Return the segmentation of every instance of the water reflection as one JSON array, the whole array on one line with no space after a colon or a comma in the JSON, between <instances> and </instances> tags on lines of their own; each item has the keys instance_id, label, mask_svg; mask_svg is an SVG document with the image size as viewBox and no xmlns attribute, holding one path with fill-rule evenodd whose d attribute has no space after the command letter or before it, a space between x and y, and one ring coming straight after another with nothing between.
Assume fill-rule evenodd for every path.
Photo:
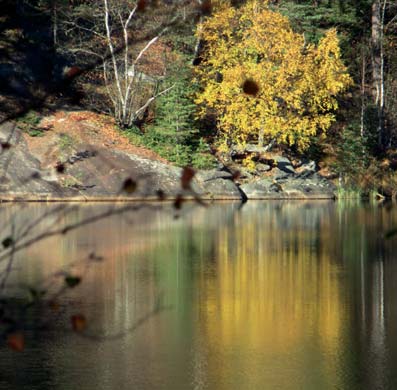
<instances>
[{"instance_id":1,"label":"water reflection","mask_svg":"<svg viewBox=\"0 0 397 390\"><path fill-rule=\"evenodd\" d=\"M12 282L37 284L52 273L93 251L106 257L104 262L88 268L79 265L76 270L84 275L82 286L62 298L67 311L54 331L30 337L27 350L18 355L6 349L0 350L0 363L5 374L0 381L0 388L105 389L389 389L397 388L397 338L394 330L397 324L397 304L394 286L397 275L394 240L384 241L382 232L397 224L396 210L372 206L346 205L329 202L260 202L248 204L240 210L234 204L218 204L205 209L189 205L176 221L171 210L141 210L128 215L116 215L63 236L53 237L30 248L20 254ZM86 205L66 213L60 218L38 224L37 229L46 229L49 224L69 223L89 217L107 206ZM26 207L17 211L13 207L5 206L0 209L3 218L14 216L19 225L35 220L48 210L48 206ZM79 312L87 315L90 334L101 335L106 339L97 342L68 332L70 314ZM149 315L159 301L167 310ZM143 325L131 331L144 318Z\"/></svg>"}]
</instances>

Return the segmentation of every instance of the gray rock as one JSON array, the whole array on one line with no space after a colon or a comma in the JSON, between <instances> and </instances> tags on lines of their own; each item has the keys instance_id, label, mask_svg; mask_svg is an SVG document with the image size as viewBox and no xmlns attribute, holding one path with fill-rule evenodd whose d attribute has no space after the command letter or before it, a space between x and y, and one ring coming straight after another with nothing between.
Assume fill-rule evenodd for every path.
<instances>
[{"instance_id":1,"label":"gray rock","mask_svg":"<svg viewBox=\"0 0 397 390\"><path fill-rule=\"evenodd\" d=\"M218 179L214 179L214 180L206 182L202 187L200 195L206 198L208 197L216 199L238 199L238 200L242 199L241 193L236 185L232 180Z\"/></svg>"},{"instance_id":2,"label":"gray rock","mask_svg":"<svg viewBox=\"0 0 397 390\"><path fill-rule=\"evenodd\" d=\"M265 146L261 146L256 144L246 144L245 147L238 146L234 145L232 148L232 152L241 153L241 152L252 153L257 153L259 154L268 152L273 146L274 144L272 141L271 143Z\"/></svg>"},{"instance_id":3,"label":"gray rock","mask_svg":"<svg viewBox=\"0 0 397 390\"><path fill-rule=\"evenodd\" d=\"M138 198L156 197L159 189L167 196L174 196L181 192L180 178L181 176L181 169L164 164L160 162L147 159L131 154L111 149L106 149L95 150L96 153L89 158L80 159L77 163L67 165L66 173L68 177L71 187L79 189L80 195L91 197L113 197L118 196ZM136 190L132 191L124 191L124 184L127 179L130 179L136 183Z\"/></svg>"},{"instance_id":4,"label":"gray rock","mask_svg":"<svg viewBox=\"0 0 397 390\"><path fill-rule=\"evenodd\" d=\"M253 173L252 173L246 169L242 167L242 168L238 170L239 172L239 178L243 179L252 180L254 177Z\"/></svg>"},{"instance_id":5,"label":"gray rock","mask_svg":"<svg viewBox=\"0 0 397 390\"><path fill-rule=\"evenodd\" d=\"M297 177L284 183L283 188L285 192L294 193L300 193L303 195L310 195L310 197L329 197L333 199L336 188L334 184L328 181L317 174L310 176L310 180L303 177Z\"/></svg>"},{"instance_id":6,"label":"gray rock","mask_svg":"<svg viewBox=\"0 0 397 390\"><path fill-rule=\"evenodd\" d=\"M50 196L62 197L67 196L72 196L74 192L71 190L63 190L58 183L47 181L42 178L40 166L40 162L30 154L25 140L20 130L11 123L4 123L0 128L0 139L2 143L9 143L8 147L2 150L0 157L0 199L26 198L27 194L41 195L45 197Z\"/></svg>"},{"instance_id":7,"label":"gray rock","mask_svg":"<svg viewBox=\"0 0 397 390\"><path fill-rule=\"evenodd\" d=\"M212 170L201 170L196 173L195 177L198 181L202 182L213 181L211 180L222 179L229 179L231 180L233 176L230 172L219 170L214 169Z\"/></svg>"},{"instance_id":8,"label":"gray rock","mask_svg":"<svg viewBox=\"0 0 397 390\"><path fill-rule=\"evenodd\" d=\"M282 156L278 156L274 159L277 165L277 168L285 173L292 175L296 174L295 173L295 170L292 165L291 161L287 158Z\"/></svg>"},{"instance_id":9,"label":"gray rock","mask_svg":"<svg viewBox=\"0 0 397 390\"><path fill-rule=\"evenodd\" d=\"M233 176L230 172L214 170L210 170L204 171L198 171L195 176L193 186L194 190L200 195L206 197L221 199L241 199L241 194L237 186L232 180Z\"/></svg>"},{"instance_id":10,"label":"gray rock","mask_svg":"<svg viewBox=\"0 0 397 390\"><path fill-rule=\"evenodd\" d=\"M216 168L218 171L222 171L222 170L226 169L226 167L223 163L219 161L217 164Z\"/></svg>"},{"instance_id":11,"label":"gray rock","mask_svg":"<svg viewBox=\"0 0 397 390\"><path fill-rule=\"evenodd\" d=\"M305 167L305 171L311 173L308 177L296 175L289 160L285 158L279 158L277 168L272 169L273 177L252 181L238 187L233 181L232 173L221 170L198 171L192 181L190 189L181 189L181 177L182 169L111 148L92 149L89 145L75 145L76 152L65 161L64 172L56 172L54 168L47 164L42 170L41 162L29 152L23 133L9 122L0 126L0 140L3 145L3 149L0 155L0 199L59 199L80 198L85 199L127 197L138 199L147 198L157 198L160 189L165 196L174 197L179 194L186 196L199 196L206 199L242 199L242 192L250 199L330 198L334 196L335 186L317 173L312 163ZM124 185L128 178L137 184L128 190Z\"/></svg>"},{"instance_id":12,"label":"gray rock","mask_svg":"<svg viewBox=\"0 0 397 390\"><path fill-rule=\"evenodd\" d=\"M257 172L261 173L263 172L267 172L271 170L271 168L268 164L258 163L257 163L255 167Z\"/></svg>"},{"instance_id":13,"label":"gray rock","mask_svg":"<svg viewBox=\"0 0 397 390\"><path fill-rule=\"evenodd\" d=\"M277 181L283 181L291 177L291 173L286 172L278 168L274 168L272 171L272 178Z\"/></svg>"},{"instance_id":14,"label":"gray rock","mask_svg":"<svg viewBox=\"0 0 397 390\"><path fill-rule=\"evenodd\" d=\"M241 184L240 189L245 194L248 199L264 199L268 197L269 193L271 193L272 192L271 187L274 183L270 180L264 179L242 185Z\"/></svg>"},{"instance_id":15,"label":"gray rock","mask_svg":"<svg viewBox=\"0 0 397 390\"><path fill-rule=\"evenodd\" d=\"M256 184L262 187L268 188L269 189L272 184L274 184L273 180L264 178L263 178L259 180L257 180Z\"/></svg>"},{"instance_id":16,"label":"gray rock","mask_svg":"<svg viewBox=\"0 0 397 390\"><path fill-rule=\"evenodd\" d=\"M313 172L313 173L317 171L317 165L315 161L313 160L309 160L309 161L303 164L302 164L300 168L303 170L309 171Z\"/></svg>"},{"instance_id":17,"label":"gray rock","mask_svg":"<svg viewBox=\"0 0 397 390\"><path fill-rule=\"evenodd\" d=\"M0 139L1 143L7 142L11 145L17 145L19 141L20 142L24 142L20 139L22 138L22 134L20 130L16 127L16 125L10 122L6 122L0 125ZM26 146L26 143L23 143L23 146Z\"/></svg>"},{"instance_id":18,"label":"gray rock","mask_svg":"<svg viewBox=\"0 0 397 390\"><path fill-rule=\"evenodd\" d=\"M233 181L231 173L217 170L205 171L198 171L192 182L192 189L182 189L181 182L182 169L166 164L110 148L103 148L94 150L88 145L76 145L77 152L70 156L62 166L62 171L57 173L54 167L41 168L41 162L30 153L27 144L21 131L10 124L0 125L0 139L4 147L0 155L0 199L63 199L71 197L85 199L127 197L139 199L150 198L157 198L160 190L165 196L174 197L180 194L193 197L198 195L204 198L219 199L241 199L241 192ZM136 188L124 186L127 179L136 183Z\"/></svg>"},{"instance_id":19,"label":"gray rock","mask_svg":"<svg viewBox=\"0 0 397 390\"><path fill-rule=\"evenodd\" d=\"M246 195L247 199L262 199L268 194L268 190L266 188L262 188L258 186L254 183L247 183L249 184L244 184L240 186L240 190Z\"/></svg>"},{"instance_id":20,"label":"gray rock","mask_svg":"<svg viewBox=\"0 0 397 390\"><path fill-rule=\"evenodd\" d=\"M306 163L302 164L299 169L299 174L298 172L297 177L302 178L307 178L313 175L317 172L317 166L315 161L311 160Z\"/></svg>"},{"instance_id":21,"label":"gray rock","mask_svg":"<svg viewBox=\"0 0 397 390\"><path fill-rule=\"evenodd\" d=\"M69 157L67 161L68 161L69 164L73 164L84 159L97 156L96 155L96 151L90 150L83 150L76 153Z\"/></svg>"},{"instance_id":22,"label":"gray rock","mask_svg":"<svg viewBox=\"0 0 397 390\"><path fill-rule=\"evenodd\" d=\"M283 191L283 187L279 184L277 183L273 183L269 188L269 192L272 193L278 193Z\"/></svg>"},{"instance_id":23,"label":"gray rock","mask_svg":"<svg viewBox=\"0 0 397 390\"><path fill-rule=\"evenodd\" d=\"M335 186L320 176L316 174L310 179L307 179L294 177L290 175L282 181L277 181L265 179L241 185L240 189L244 192L248 199L334 199Z\"/></svg>"}]
</instances>

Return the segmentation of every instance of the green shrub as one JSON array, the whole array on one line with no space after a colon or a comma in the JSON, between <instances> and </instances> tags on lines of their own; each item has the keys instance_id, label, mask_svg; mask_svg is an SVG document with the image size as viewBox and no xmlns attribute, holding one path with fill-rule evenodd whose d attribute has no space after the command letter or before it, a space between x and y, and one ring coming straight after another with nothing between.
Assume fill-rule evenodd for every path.
<instances>
[{"instance_id":1,"label":"green shrub","mask_svg":"<svg viewBox=\"0 0 397 390\"><path fill-rule=\"evenodd\" d=\"M45 134L44 130L37 128L32 128L28 130L27 131L28 135L32 137L41 137L45 135Z\"/></svg>"},{"instance_id":2,"label":"green shrub","mask_svg":"<svg viewBox=\"0 0 397 390\"><path fill-rule=\"evenodd\" d=\"M146 146L145 144L144 135L143 135L138 127L131 127L133 128L119 129L128 139L131 144L138 146Z\"/></svg>"},{"instance_id":3,"label":"green shrub","mask_svg":"<svg viewBox=\"0 0 397 390\"><path fill-rule=\"evenodd\" d=\"M168 93L158 98L156 102L155 111L155 121L142 132L138 128L127 129L125 133L131 142L136 145L147 147L154 151L167 160L178 166L186 166L190 165L197 168L202 169L210 168L214 167L215 161L214 157L211 155L209 147L203 138L199 136L199 132L198 125L195 118L196 106L193 101L193 97L195 93L196 87L192 82L192 77L191 70L185 59L180 59L177 63L170 66L168 74L169 74L162 87L171 87Z\"/></svg>"},{"instance_id":4,"label":"green shrub","mask_svg":"<svg viewBox=\"0 0 397 390\"><path fill-rule=\"evenodd\" d=\"M194 153L192 154L191 163L192 166L198 169L210 169L215 167L217 162L216 158L212 155L210 149L208 145L203 138L200 138L197 146Z\"/></svg>"},{"instance_id":5,"label":"green shrub","mask_svg":"<svg viewBox=\"0 0 397 390\"><path fill-rule=\"evenodd\" d=\"M45 133L44 130L39 128L38 125L42 119L39 113L35 112L37 111L30 110L24 115L19 118L18 119L18 127L23 131L32 137L39 137L44 136Z\"/></svg>"},{"instance_id":6,"label":"green shrub","mask_svg":"<svg viewBox=\"0 0 397 390\"><path fill-rule=\"evenodd\" d=\"M61 152L69 152L73 147L75 143L74 139L70 136L67 134L63 134L65 133L61 134L60 135L59 140L59 144L58 145Z\"/></svg>"}]
</instances>

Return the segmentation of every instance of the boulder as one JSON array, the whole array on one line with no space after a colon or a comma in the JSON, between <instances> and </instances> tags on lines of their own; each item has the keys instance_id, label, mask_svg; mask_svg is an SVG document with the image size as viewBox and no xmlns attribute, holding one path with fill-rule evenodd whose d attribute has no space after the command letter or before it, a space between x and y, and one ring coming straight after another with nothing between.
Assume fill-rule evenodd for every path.
<instances>
[{"instance_id":1,"label":"boulder","mask_svg":"<svg viewBox=\"0 0 397 390\"><path fill-rule=\"evenodd\" d=\"M252 171L249 171L243 167L242 168L238 170L240 179L251 180L254 178L254 173L253 175Z\"/></svg>"},{"instance_id":2,"label":"boulder","mask_svg":"<svg viewBox=\"0 0 397 390\"><path fill-rule=\"evenodd\" d=\"M261 173L270 171L271 170L271 166L267 164L259 163L257 163L255 167L257 172Z\"/></svg>"},{"instance_id":3,"label":"boulder","mask_svg":"<svg viewBox=\"0 0 397 390\"><path fill-rule=\"evenodd\" d=\"M275 168L271 171L272 177L274 180L279 181L284 181L291 177L293 175L290 173L280 169L278 167L276 168Z\"/></svg>"},{"instance_id":4,"label":"boulder","mask_svg":"<svg viewBox=\"0 0 397 390\"><path fill-rule=\"evenodd\" d=\"M195 176L198 181L203 182L209 182L214 180L221 179L232 180L233 176L232 173L222 170L213 169L211 170L201 170L197 172Z\"/></svg>"},{"instance_id":5,"label":"boulder","mask_svg":"<svg viewBox=\"0 0 397 390\"><path fill-rule=\"evenodd\" d=\"M310 178L300 176L287 181L283 185L283 191L291 195L298 196L314 198L334 198L335 196L336 186L331 182L323 178L316 173L312 174Z\"/></svg>"},{"instance_id":6,"label":"boulder","mask_svg":"<svg viewBox=\"0 0 397 390\"><path fill-rule=\"evenodd\" d=\"M311 179L298 178L291 176L280 181L264 179L244 184L239 187L245 194L248 199L333 199L335 196L336 187L331 183L317 174L314 174Z\"/></svg>"},{"instance_id":7,"label":"boulder","mask_svg":"<svg viewBox=\"0 0 397 390\"><path fill-rule=\"evenodd\" d=\"M311 160L301 165L298 170L297 177L302 178L307 178L316 173L317 171L317 165L315 161Z\"/></svg>"},{"instance_id":8,"label":"boulder","mask_svg":"<svg viewBox=\"0 0 397 390\"><path fill-rule=\"evenodd\" d=\"M293 175L295 174L295 170L292 165L291 161L286 157L280 156L276 156L274 159L275 162L278 169L283 172L289 175Z\"/></svg>"},{"instance_id":9,"label":"boulder","mask_svg":"<svg viewBox=\"0 0 397 390\"><path fill-rule=\"evenodd\" d=\"M275 192L275 189L271 187L275 184L270 180L265 179L261 179L254 182L247 183L240 186L240 190L246 195L247 199L266 199L270 193Z\"/></svg>"},{"instance_id":10,"label":"boulder","mask_svg":"<svg viewBox=\"0 0 397 390\"><path fill-rule=\"evenodd\" d=\"M215 170L211 170L205 171L203 170L196 173L193 185L194 190L201 196L207 198L207 197L215 199L243 199L240 191L236 184L233 181L233 176L230 172Z\"/></svg>"}]
</instances>

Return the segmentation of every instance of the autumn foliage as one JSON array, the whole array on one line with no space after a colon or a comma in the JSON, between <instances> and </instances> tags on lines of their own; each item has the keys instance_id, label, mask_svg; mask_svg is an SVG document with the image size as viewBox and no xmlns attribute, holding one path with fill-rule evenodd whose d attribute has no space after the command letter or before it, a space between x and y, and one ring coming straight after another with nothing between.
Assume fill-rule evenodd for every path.
<instances>
[{"instance_id":1,"label":"autumn foliage","mask_svg":"<svg viewBox=\"0 0 397 390\"><path fill-rule=\"evenodd\" d=\"M240 8L235 8L224 2L198 28L199 37L206 43L202 61L198 67L197 73L203 87L197 99L202 108L203 115L209 111L216 115L222 145L228 148L232 144L242 145L248 141L266 142L273 139L282 144L297 145L302 151L309 146L314 135L324 135L335 119L334 111L338 108L337 95L346 89L352 82L342 61L336 29L329 30L316 46L305 42L304 36L294 32L287 18L271 10L267 2L262 0L249 2Z\"/></svg>"}]
</instances>

